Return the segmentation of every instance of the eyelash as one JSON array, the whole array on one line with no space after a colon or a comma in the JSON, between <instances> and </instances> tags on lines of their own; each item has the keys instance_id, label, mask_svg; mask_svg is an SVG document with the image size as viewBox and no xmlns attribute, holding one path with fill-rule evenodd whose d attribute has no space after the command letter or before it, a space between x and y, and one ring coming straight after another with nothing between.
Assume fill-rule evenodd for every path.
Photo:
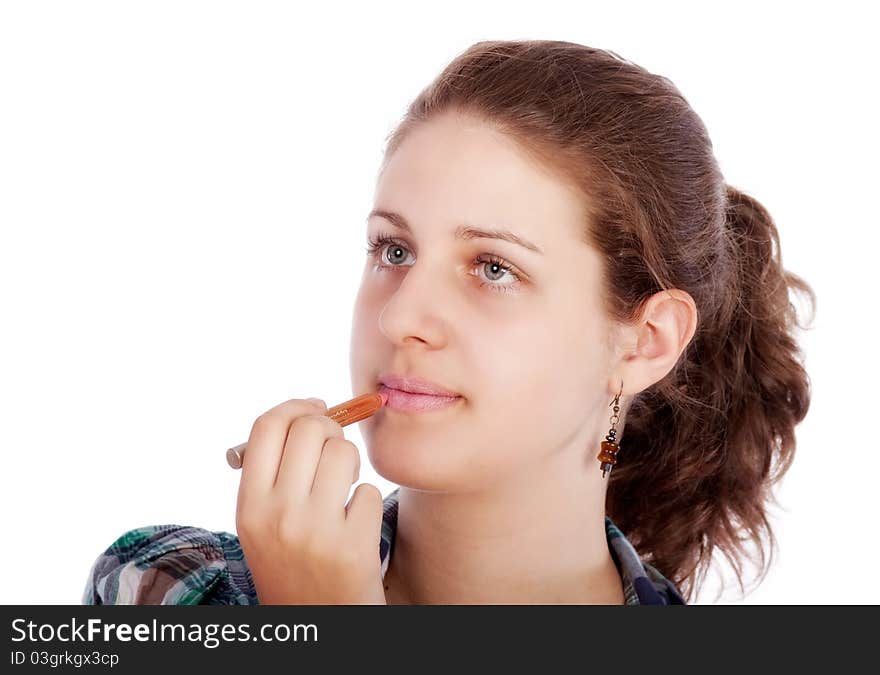
<instances>
[{"instance_id":1,"label":"eyelash","mask_svg":"<svg viewBox=\"0 0 880 675\"><path fill-rule=\"evenodd\" d=\"M521 277L514 266L502 259L489 254L474 259L473 265L492 263L496 265L513 277L516 281L510 284L480 282L481 287L488 287L495 292L505 293L510 292L521 283ZM389 244L393 244L409 250L406 245L384 233L379 233L375 237L368 238L367 254L374 257ZM400 267L396 265L384 265L380 267Z\"/></svg>"}]
</instances>

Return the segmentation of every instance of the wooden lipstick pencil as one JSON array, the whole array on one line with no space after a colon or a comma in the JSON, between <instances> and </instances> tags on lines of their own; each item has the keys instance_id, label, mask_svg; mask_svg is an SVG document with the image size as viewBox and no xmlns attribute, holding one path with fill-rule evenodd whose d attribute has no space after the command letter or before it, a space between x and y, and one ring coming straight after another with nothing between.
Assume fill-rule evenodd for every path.
<instances>
[{"instance_id":1,"label":"wooden lipstick pencil","mask_svg":"<svg viewBox=\"0 0 880 675\"><path fill-rule=\"evenodd\" d=\"M367 393L354 398L329 408L325 416L336 421L343 427L370 417L386 403L386 397L380 393ZM227 461L234 470L242 467L244 454L246 449L246 442L226 450Z\"/></svg>"}]
</instances>

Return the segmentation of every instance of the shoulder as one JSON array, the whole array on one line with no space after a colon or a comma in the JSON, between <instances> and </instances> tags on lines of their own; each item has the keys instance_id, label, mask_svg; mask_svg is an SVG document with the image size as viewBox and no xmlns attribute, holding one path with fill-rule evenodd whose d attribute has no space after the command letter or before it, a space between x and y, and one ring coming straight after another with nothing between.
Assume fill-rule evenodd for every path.
<instances>
[{"instance_id":1,"label":"shoulder","mask_svg":"<svg viewBox=\"0 0 880 675\"><path fill-rule=\"evenodd\" d=\"M672 581L665 576L653 565L642 558L629 540L607 514L605 520L606 534L611 554L622 580L626 604L631 605L683 605L687 604L680 591Z\"/></svg>"},{"instance_id":2,"label":"shoulder","mask_svg":"<svg viewBox=\"0 0 880 675\"><path fill-rule=\"evenodd\" d=\"M237 537L227 532L214 532L196 527L169 524L145 526L127 531L117 538L93 563L82 599L83 604L193 605L198 604L257 604L254 586Z\"/></svg>"},{"instance_id":3,"label":"shoulder","mask_svg":"<svg viewBox=\"0 0 880 675\"><path fill-rule=\"evenodd\" d=\"M650 584L660 601L651 604L682 605L686 605L687 603L678 587L652 564L643 560L642 564L645 571L645 585ZM644 595L648 596L650 592L646 587ZM649 604L646 601L641 604Z\"/></svg>"}]
</instances>

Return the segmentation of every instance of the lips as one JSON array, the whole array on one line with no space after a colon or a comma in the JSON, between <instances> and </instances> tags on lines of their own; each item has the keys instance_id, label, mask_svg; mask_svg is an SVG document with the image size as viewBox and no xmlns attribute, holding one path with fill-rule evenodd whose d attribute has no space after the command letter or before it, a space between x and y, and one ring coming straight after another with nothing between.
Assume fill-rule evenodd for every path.
<instances>
[{"instance_id":1,"label":"lips","mask_svg":"<svg viewBox=\"0 0 880 675\"><path fill-rule=\"evenodd\" d=\"M381 376L379 380L379 392L386 397L386 406L395 410L412 413L428 412L450 407L461 402L463 397L447 388L423 378L388 373Z\"/></svg>"},{"instance_id":2,"label":"lips","mask_svg":"<svg viewBox=\"0 0 880 675\"><path fill-rule=\"evenodd\" d=\"M379 383L392 390L436 397L453 398L460 397L460 394L425 379L414 376L406 376L390 373L380 376Z\"/></svg>"},{"instance_id":3,"label":"lips","mask_svg":"<svg viewBox=\"0 0 880 675\"><path fill-rule=\"evenodd\" d=\"M420 413L438 410L454 406L464 400L462 396L441 396L413 393L391 388L381 383L379 387L379 393L385 397L385 406L390 409L410 413Z\"/></svg>"}]
</instances>

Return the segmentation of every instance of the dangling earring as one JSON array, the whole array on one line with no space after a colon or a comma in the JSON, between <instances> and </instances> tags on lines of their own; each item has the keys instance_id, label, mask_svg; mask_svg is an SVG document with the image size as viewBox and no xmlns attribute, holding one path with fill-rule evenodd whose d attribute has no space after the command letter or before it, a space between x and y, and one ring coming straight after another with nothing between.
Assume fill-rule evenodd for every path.
<instances>
[{"instance_id":1,"label":"dangling earring","mask_svg":"<svg viewBox=\"0 0 880 675\"><path fill-rule=\"evenodd\" d=\"M601 441L601 448L597 458L601 463L602 476L605 477L607 471L609 475L613 467L617 462L616 457L619 447L616 437L617 433L616 426L619 421L619 399L622 393L623 387L623 382L621 382L621 389L609 405L613 405L613 413L611 417L611 427L606 436L606 440Z\"/></svg>"}]
</instances>

